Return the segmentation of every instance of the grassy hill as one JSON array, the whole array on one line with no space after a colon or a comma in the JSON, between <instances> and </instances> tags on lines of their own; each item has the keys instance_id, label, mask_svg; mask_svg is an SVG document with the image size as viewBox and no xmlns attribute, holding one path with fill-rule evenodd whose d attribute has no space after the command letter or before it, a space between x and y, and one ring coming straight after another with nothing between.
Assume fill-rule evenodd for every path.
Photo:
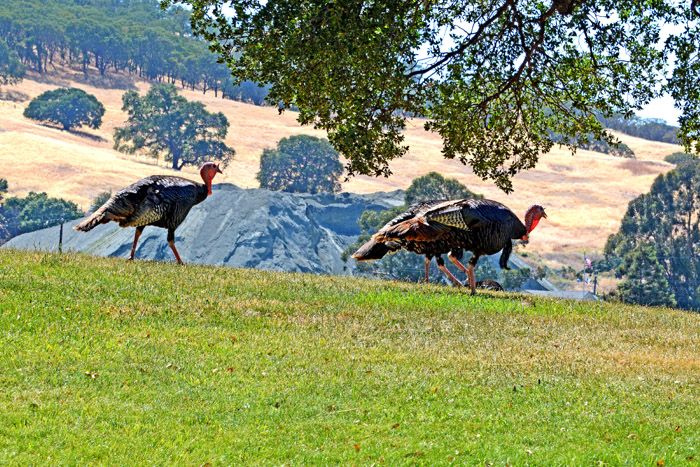
<instances>
[{"instance_id":1,"label":"grassy hill","mask_svg":"<svg viewBox=\"0 0 700 467\"><path fill-rule=\"evenodd\" d=\"M93 464L278 465L682 465L700 458L699 379L700 315L671 310L638 308L613 304L558 301L503 294L468 296L452 288L336 277L208 267L0 250L0 463L23 465Z\"/></svg>"},{"instance_id":2,"label":"grassy hill","mask_svg":"<svg viewBox=\"0 0 700 467\"><path fill-rule=\"evenodd\" d=\"M123 155L112 150L112 130L127 119L121 111L121 97L126 89L133 88L144 94L151 84L122 74L113 74L101 79L94 69L87 77L79 69L59 67L42 75L31 75L18 85L0 87L0 126L0 174L10 182L11 194L23 194L31 190L48 192L52 195L69 198L86 208L91 198L101 191L119 189L139 178L156 173L172 173L166 167L154 166L155 160ZM481 180L459 162L446 160L442 157L440 136L423 131L423 121L414 121L406 131L406 140L411 148L409 155L391 164L394 175L390 178L356 177L343 185L345 191L364 193L406 188L415 177L434 171L456 178L473 190L505 203L521 216L533 202L546 206L549 217L532 237L528 250L537 252L553 267L570 252L578 252L574 258L578 265L581 251L602 250L608 235L617 231L629 200L647 191L656 175L670 170L673 166L663 161L664 156L679 150L678 146L619 135L620 139L634 150L638 160L623 159L581 149L574 157L565 149L556 148L550 153L542 156L537 168L517 176L514 183L515 192L506 196L490 183ZM276 109L215 98L211 92L180 91L186 97L204 102L209 110L225 112L231 125L226 142L237 150L236 160L217 181L234 183L242 187L258 187L255 178L263 148L274 148L280 138L301 133L323 136L322 132L298 125L293 111L278 115ZM101 130L72 133L37 124L24 118L21 113L29 100L42 92L59 86L75 86L97 96L107 109ZM197 178L196 171L190 168L185 175Z\"/></svg>"}]
</instances>

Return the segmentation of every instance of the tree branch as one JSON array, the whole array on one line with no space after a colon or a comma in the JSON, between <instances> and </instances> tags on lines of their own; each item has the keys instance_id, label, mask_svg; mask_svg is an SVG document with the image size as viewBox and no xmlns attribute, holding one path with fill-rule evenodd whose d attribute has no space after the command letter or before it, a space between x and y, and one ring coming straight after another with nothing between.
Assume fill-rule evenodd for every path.
<instances>
[{"instance_id":1,"label":"tree branch","mask_svg":"<svg viewBox=\"0 0 700 467\"><path fill-rule=\"evenodd\" d=\"M445 54L442 58L432 65L426 68L416 70L405 75L405 77L409 79L415 76L423 75L440 67L451 60L453 58L462 54L465 50L479 41L485 29L489 26L505 12L509 6L515 6L515 0L506 0L503 6L497 10L493 17L492 17L480 25L478 29L468 41L463 43L456 49Z\"/></svg>"}]
</instances>

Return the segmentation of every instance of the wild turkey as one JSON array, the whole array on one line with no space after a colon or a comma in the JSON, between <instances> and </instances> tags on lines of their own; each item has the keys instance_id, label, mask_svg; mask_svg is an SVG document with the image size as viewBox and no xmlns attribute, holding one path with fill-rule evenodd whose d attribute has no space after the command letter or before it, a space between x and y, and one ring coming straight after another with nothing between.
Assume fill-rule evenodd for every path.
<instances>
[{"instance_id":1,"label":"wild turkey","mask_svg":"<svg viewBox=\"0 0 700 467\"><path fill-rule=\"evenodd\" d=\"M413 253L425 255L425 281L428 282L429 272L429 266L432 258L436 258L438 266L455 284L462 285L446 267L442 255L450 252L452 248L447 238L434 238L431 242L419 241L403 241L399 240L382 242L375 241L376 234L351 256L358 261L378 260L387 254L404 249ZM424 210L440 205L449 201L444 199L420 202L412 206L406 211L388 222L379 232L413 218Z\"/></svg>"},{"instance_id":2,"label":"wild turkey","mask_svg":"<svg viewBox=\"0 0 700 467\"><path fill-rule=\"evenodd\" d=\"M106 203L90 216L74 227L74 229L87 232L98 225L113 221L118 222L120 227L137 227L129 259L133 260L138 240L145 227L150 225L168 229L167 241L171 248L178 263L183 264L174 244L176 228L183 222L192 207L203 201L212 193L211 188L212 180L217 173L222 173L218 165L212 162L207 162L201 167L200 172L204 184L180 177L155 175L144 178L114 194Z\"/></svg>"},{"instance_id":3,"label":"wild turkey","mask_svg":"<svg viewBox=\"0 0 700 467\"><path fill-rule=\"evenodd\" d=\"M547 218L543 207L538 205L531 206L526 213L524 225L511 210L502 204L492 200L482 199L465 199L461 200L434 200L417 204L388 223L381 229L352 256L359 261L380 259L386 254L403 249L426 255L426 272L430 257L438 256L438 267L457 285L462 285L447 269L439 256L446 252L450 260L460 269L467 273L472 294L476 292L476 281L473 272L480 256L494 254L502 250L502 254L499 263L502 268L507 269L507 263L512 250L512 239L520 239L526 241L530 232L534 229L542 217ZM466 268L459 260L463 250L471 251L473 255Z\"/></svg>"}]
</instances>

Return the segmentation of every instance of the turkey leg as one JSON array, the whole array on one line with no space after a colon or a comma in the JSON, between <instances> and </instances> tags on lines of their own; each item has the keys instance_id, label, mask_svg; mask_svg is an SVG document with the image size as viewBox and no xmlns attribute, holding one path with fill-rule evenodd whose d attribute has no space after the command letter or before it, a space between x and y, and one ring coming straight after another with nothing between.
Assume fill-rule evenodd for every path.
<instances>
[{"instance_id":1,"label":"turkey leg","mask_svg":"<svg viewBox=\"0 0 700 467\"><path fill-rule=\"evenodd\" d=\"M467 268L460 262L456 256L455 257L451 251L449 254L448 252L448 257L452 263L469 276L469 272Z\"/></svg>"},{"instance_id":2,"label":"turkey leg","mask_svg":"<svg viewBox=\"0 0 700 467\"><path fill-rule=\"evenodd\" d=\"M462 287L463 285L446 267L444 263L444 261L441 256L437 256L437 262L438 266L448 277L457 287Z\"/></svg>"},{"instance_id":3,"label":"turkey leg","mask_svg":"<svg viewBox=\"0 0 700 467\"><path fill-rule=\"evenodd\" d=\"M425 258L425 282L429 282L429 268L431 260L432 259L427 256Z\"/></svg>"},{"instance_id":4,"label":"turkey leg","mask_svg":"<svg viewBox=\"0 0 700 467\"><path fill-rule=\"evenodd\" d=\"M175 237L174 230L169 229L168 232L167 241L172 250L174 254L176 259L180 265L184 264L179 255L177 250L175 246Z\"/></svg>"},{"instance_id":5,"label":"turkey leg","mask_svg":"<svg viewBox=\"0 0 700 467\"><path fill-rule=\"evenodd\" d=\"M143 231L145 226L141 226L136 228L135 234L131 251L130 255L128 259L129 260L133 260L134 258L136 248L138 240L140 236Z\"/></svg>"},{"instance_id":6,"label":"turkey leg","mask_svg":"<svg viewBox=\"0 0 700 467\"><path fill-rule=\"evenodd\" d=\"M474 271L475 265L470 262L469 263L468 270L467 272L469 279L471 289L471 293L472 295L476 294L476 283Z\"/></svg>"}]
</instances>

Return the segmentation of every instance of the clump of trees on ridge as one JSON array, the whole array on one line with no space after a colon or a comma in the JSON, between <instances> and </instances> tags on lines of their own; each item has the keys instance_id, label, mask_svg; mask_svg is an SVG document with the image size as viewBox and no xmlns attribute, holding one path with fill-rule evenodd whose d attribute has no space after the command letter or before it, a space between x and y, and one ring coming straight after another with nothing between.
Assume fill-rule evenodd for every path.
<instances>
[{"instance_id":1,"label":"clump of trees on ridge","mask_svg":"<svg viewBox=\"0 0 700 467\"><path fill-rule=\"evenodd\" d=\"M190 12L178 5L162 10L157 0L96 0L84 1L62 0L4 0L0 5L0 85L22 78L25 67L43 74L57 63L79 65L85 73L90 73L93 65L101 76L109 71L124 72L153 81L177 84L190 89L200 89L204 92L213 91L216 96L262 104L267 94L267 89L249 81L236 84L225 64L217 63L217 56L209 51L206 43L195 38L189 24Z\"/></svg>"}]
</instances>

